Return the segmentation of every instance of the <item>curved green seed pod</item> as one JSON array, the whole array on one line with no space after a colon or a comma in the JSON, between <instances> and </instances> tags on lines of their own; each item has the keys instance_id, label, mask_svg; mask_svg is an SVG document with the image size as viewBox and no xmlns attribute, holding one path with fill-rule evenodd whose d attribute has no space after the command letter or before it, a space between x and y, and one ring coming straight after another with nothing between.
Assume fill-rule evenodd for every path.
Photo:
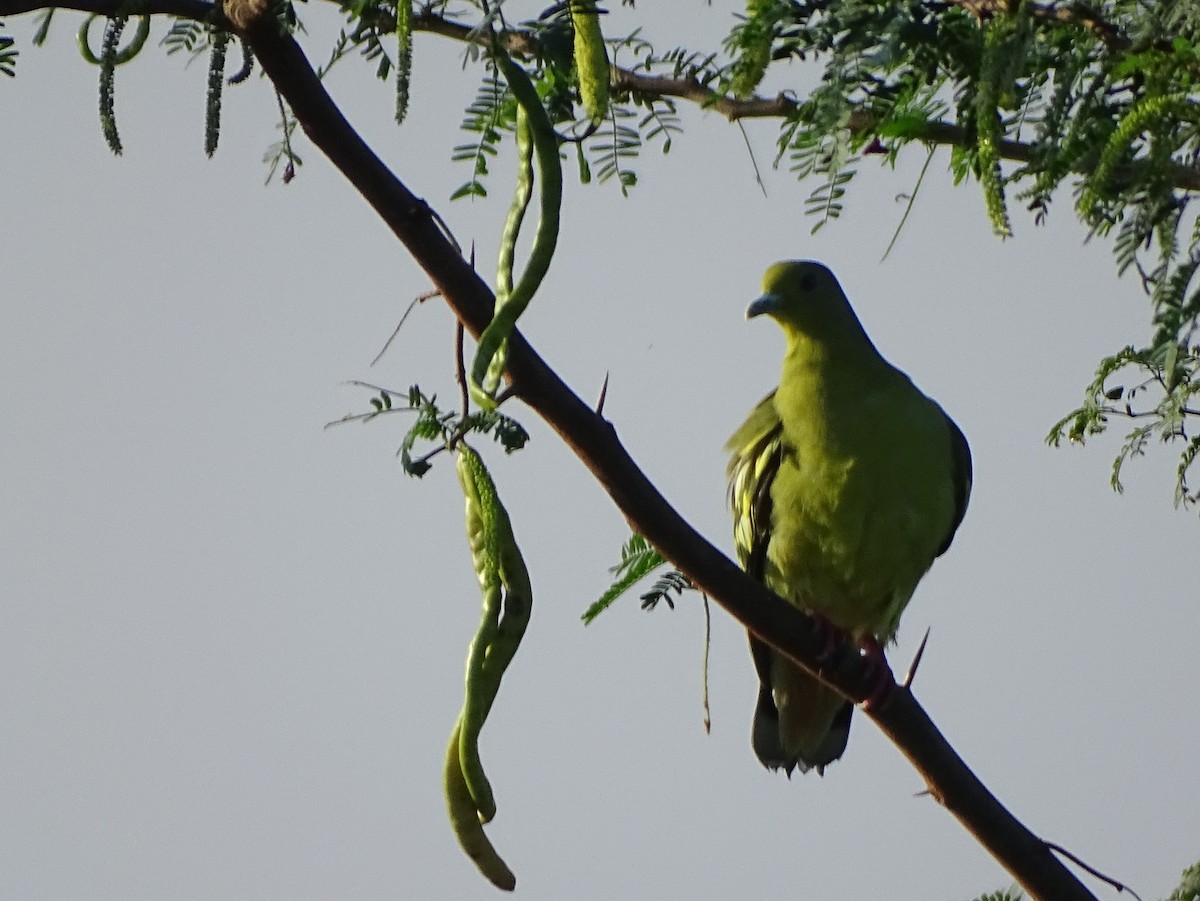
<instances>
[{"instance_id":1,"label":"curved green seed pod","mask_svg":"<svg viewBox=\"0 0 1200 901\"><path fill-rule=\"evenodd\" d=\"M574 29L574 56L582 105L592 123L599 123L607 116L610 88L610 71L609 62L596 8L595 0L571 0L570 7L572 22Z\"/></svg>"},{"instance_id":2,"label":"curved green seed pod","mask_svg":"<svg viewBox=\"0 0 1200 901\"><path fill-rule=\"evenodd\" d=\"M467 498L467 534L480 586L485 595L485 616L474 645L485 645L481 666L473 672L482 674L471 686L484 688L478 698L482 715L486 716L499 690L500 681L521 643L533 606L533 588L529 581L529 573L512 530L512 524L496 490L496 486L478 454L466 444L459 443L457 472ZM491 615L492 592L503 586L503 613L498 604L494 609L498 615Z\"/></svg>"},{"instance_id":3,"label":"curved green seed pod","mask_svg":"<svg viewBox=\"0 0 1200 901\"><path fill-rule=\"evenodd\" d=\"M505 589L503 614L499 622L496 635L485 664L487 670L494 678L497 684L514 657L525 632L530 618L532 605L532 589L526 565L511 531L511 527L506 514L499 523L501 541L500 546L501 579Z\"/></svg>"},{"instance_id":4,"label":"curved green seed pod","mask_svg":"<svg viewBox=\"0 0 1200 901\"><path fill-rule=\"evenodd\" d=\"M513 891L516 885L516 877L498 854L486 835L478 818L472 797L463 776L459 761L460 733L460 723L456 721L447 748L443 774L443 785L449 819L458 842L466 854L489 881L502 890Z\"/></svg>"},{"instance_id":5,"label":"curved green seed pod","mask_svg":"<svg viewBox=\"0 0 1200 901\"><path fill-rule=\"evenodd\" d=\"M409 99L412 52L411 0L398 0L396 14L397 53L396 68L396 107L395 118L397 124L402 124L407 114Z\"/></svg>"},{"instance_id":6,"label":"curved green seed pod","mask_svg":"<svg viewBox=\"0 0 1200 901\"><path fill-rule=\"evenodd\" d=\"M975 107L978 171L984 194L986 209L994 232L1001 237L1011 237L1012 231L1005 199L1000 160L999 144L1001 137L998 104L998 78L1003 65L1003 54L1008 34L1007 22L998 16L986 28Z\"/></svg>"},{"instance_id":7,"label":"curved green seed pod","mask_svg":"<svg viewBox=\"0 0 1200 901\"><path fill-rule=\"evenodd\" d=\"M499 677L494 678L486 666L489 652L497 634L502 603L501 565L496 525L499 502L491 479L478 455L467 445L460 443L456 469L466 500L466 528L474 567L483 596L480 624L469 649L466 668L464 705L459 720L459 754L461 770L481 822L489 822L496 813L494 797L479 756L478 739L499 687Z\"/></svg>"},{"instance_id":8,"label":"curved green seed pod","mask_svg":"<svg viewBox=\"0 0 1200 901\"><path fill-rule=\"evenodd\" d=\"M515 129L516 148L518 159L518 176L513 198L501 236L497 271L496 310L500 309L509 302L513 291L513 269L516 245L522 224L532 196L533 186L533 145L528 115L523 107L518 104ZM482 384L483 391L490 395L497 389L505 367L507 355L507 338L496 350Z\"/></svg>"},{"instance_id":9,"label":"curved green seed pod","mask_svg":"<svg viewBox=\"0 0 1200 901\"><path fill-rule=\"evenodd\" d=\"M138 28L133 39L127 47L119 51L114 51L113 65L119 65L129 62L141 51L149 35L150 27L150 18L147 14L139 18ZM93 21L97 18L97 14L91 14L85 20L78 31L77 40L79 51L84 60L94 65L102 65L102 60L91 51L89 40L89 30ZM121 17L124 22L126 17Z\"/></svg>"},{"instance_id":10,"label":"curved green seed pod","mask_svg":"<svg viewBox=\"0 0 1200 901\"><path fill-rule=\"evenodd\" d=\"M483 594L481 622L470 648L467 661L464 705L456 724L454 742L458 773L466 799L454 802L460 809L469 802L475 829L494 818L496 810L493 794L480 760L478 745L480 733L498 693L503 675L517 652L529 620L532 603L532 591L528 573L515 540L508 515L500 501L493 482L477 452L460 441L456 469L466 500L466 525L472 560ZM479 861L460 834L460 841L478 865ZM463 813L451 811L452 822ZM455 822L456 834L464 827ZM446 796L451 805L449 781Z\"/></svg>"},{"instance_id":11,"label":"curved green seed pod","mask_svg":"<svg viewBox=\"0 0 1200 901\"><path fill-rule=\"evenodd\" d=\"M558 148L558 139L544 107L527 73L513 61L497 42L493 49L496 64L505 77L516 100L527 116L538 167L540 215L528 261L522 274L511 292L507 303L496 309L492 321L481 336L471 372L471 393L476 402L485 409L495 408L494 399L482 388L493 359L544 278L554 254L558 236L562 189L562 174Z\"/></svg>"}]
</instances>

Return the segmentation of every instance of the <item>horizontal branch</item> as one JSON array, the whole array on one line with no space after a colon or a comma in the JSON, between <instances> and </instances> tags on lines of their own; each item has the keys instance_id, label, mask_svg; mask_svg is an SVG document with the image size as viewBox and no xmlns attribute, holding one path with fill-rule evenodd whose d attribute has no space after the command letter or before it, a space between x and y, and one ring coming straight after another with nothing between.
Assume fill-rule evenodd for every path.
<instances>
[{"instance_id":1,"label":"horizontal branch","mask_svg":"<svg viewBox=\"0 0 1200 901\"><path fill-rule=\"evenodd\" d=\"M210 22L229 27L228 22L218 6L204 0L140 0L137 14L152 15L169 15L204 22ZM123 14L129 14L125 5L107 0L65 0L51 4L34 0L0 0L0 16L12 16L49 9L66 9L106 16L115 16L120 8Z\"/></svg>"},{"instance_id":2,"label":"horizontal branch","mask_svg":"<svg viewBox=\"0 0 1200 901\"><path fill-rule=\"evenodd\" d=\"M639 468L619 440L613 425L582 402L516 331L510 337L508 367L512 391L552 427L601 484L630 523L701 589L751 632L852 699L862 703L871 693L879 677L849 643L826 658L822 634L804 614L751 578L682 519ZM492 319L493 293L449 242L428 204L411 193L363 141L331 99L296 41L279 27L264 0L228 0L226 21L233 21L310 139L368 202L428 275L465 327L477 338ZM897 686L886 702L865 712L921 773L929 789L1035 898L1071 901L1094 898L1062 864L1046 843L1026 829L986 788L944 738L907 687ZM203 20L219 15L214 7L194 0L149 0L144 9ZM124 11L127 0L66 0L67 7L111 16ZM43 8L27 0L0 0L0 16Z\"/></svg>"},{"instance_id":3,"label":"horizontal branch","mask_svg":"<svg viewBox=\"0 0 1200 901\"><path fill-rule=\"evenodd\" d=\"M732 122L745 119L786 118L800 108L800 101L784 91L772 97L734 97L715 90L695 78L658 75L613 65L611 69L611 84L614 91L681 100L718 112ZM1113 26L1079 9L1046 5L1029 6L1037 17L1085 27L1112 48L1125 48L1130 44ZM144 0L143 11L148 14L167 14L230 26L229 20L213 5L202 0ZM484 43L485 36L462 23L423 9L412 17L413 30L436 34L461 42ZM931 145L974 146L965 128L949 122L934 121L914 128L909 139ZM500 37L508 51L526 57L535 57L542 51L537 36L527 30L508 29ZM997 143L1000 157L1013 162L1028 163L1035 159L1035 146L1027 142L1005 139ZM880 118L866 106L852 112L845 126L853 135L872 134ZM1200 167L1174 163L1171 183L1180 190L1200 191ZM46 8L47 4L34 0L0 0L0 15L14 15ZM66 0L58 7L102 14L114 5L110 0ZM955 4L989 16L1010 0L949 0ZM379 12L379 29L386 32L394 28L394 18ZM1128 179L1119 167L1110 178L1115 186ZM1087 175L1091 165L1074 168L1075 173Z\"/></svg>"},{"instance_id":4,"label":"horizontal branch","mask_svg":"<svg viewBox=\"0 0 1200 901\"><path fill-rule=\"evenodd\" d=\"M716 111L732 122L744 119L789 117L800 108L801 102L787 92L771 97L734 97L713 89L696 78L658 75L613 65L611 69L611 84L615 92L629 92L651 97L679 99ZM1114 49L1127 46L1128 42L1103 21L1074 8L1036 6L1030 7L1038 17L1085 27ZM909 139L932 145L973 146L974 142L963 127L944 121L933 121L912 128ZM413 18L413 28L465 42L480 42L482 37L465 24L425 11ZM511 29L502 33L506 48L525 56L538 56L540 44L532 32ZM1006 139L997 143L1001 158L1027 164L1035 158L1035 147L1030 143ZM860 107L851 114L845 127L853 134L872 134L880 118L868 107ZM1200 168L1175 164L1171 183L1181 190L1200 191ZM958 5L970 8L985 7L989 15L1005 0L952 0ZM1123 179L1120 168L1112 174L1113 184L1119 184ZM1079 174L1088 174L1091 166L1074 169Z\"/></svg>"}]
</instances>

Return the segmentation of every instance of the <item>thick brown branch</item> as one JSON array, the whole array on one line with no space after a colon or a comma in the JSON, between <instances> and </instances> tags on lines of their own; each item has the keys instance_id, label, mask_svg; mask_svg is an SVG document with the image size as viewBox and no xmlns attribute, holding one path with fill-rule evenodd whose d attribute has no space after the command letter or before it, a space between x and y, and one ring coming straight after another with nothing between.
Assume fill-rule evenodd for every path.
<instances>
[{"instance_id":1,"label":"thick brown branch","mask_svg":"<svg viewBox=\"0 0 1200 901\"><path fill-rule=\"evenodd\" d=\"M156 15L170 15L202 22L212 22L228 27L228 22L218 7L205 0L142 0L137 9L137 14ZM68 9L108 16L116 15L120 4L107 0L66 0L52 4L35 0L0 0L0 16L13 16L53 8Z\"/></svg>"}]
</instances>

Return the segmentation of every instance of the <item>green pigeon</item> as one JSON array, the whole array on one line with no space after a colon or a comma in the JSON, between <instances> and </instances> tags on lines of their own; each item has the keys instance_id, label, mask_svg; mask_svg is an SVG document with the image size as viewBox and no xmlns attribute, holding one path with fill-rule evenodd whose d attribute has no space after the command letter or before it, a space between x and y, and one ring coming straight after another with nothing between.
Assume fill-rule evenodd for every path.
<instances>
[{"instance_id":1,"label":"green pigeon","mask_svg":"<svg viewBox=\"0 0 1200 901\"><path fill-rule=\"evenodd\" d=\"M726 445L731 455L728 472L737 556L746 571L789 602L851 636L870 654L894 637L901 614L933 560L946 551L964 515L971 487L972 463L966 438L942 408L879 354L862 327L833 273L814 261L788 261L770 266L763 279L763 294L748 306L746 318L767 314L784 329L786 347L779 387L757 405ZM846 748L853 705L752 635L749 644L760 681L751 745L766 768L822 772Z\"/></svg>"}]
</instances>

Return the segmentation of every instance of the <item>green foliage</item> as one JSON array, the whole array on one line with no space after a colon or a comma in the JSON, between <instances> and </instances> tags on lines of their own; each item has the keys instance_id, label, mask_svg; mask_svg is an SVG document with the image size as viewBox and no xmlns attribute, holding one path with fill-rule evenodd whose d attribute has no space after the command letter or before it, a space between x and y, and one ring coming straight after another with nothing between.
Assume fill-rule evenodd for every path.
<instances>
[{"instance_id":1,"label":"green foliage","mask_svg":"<svg viewBox=\"0 0 1200 901\"><path fill-rule=\"evenodd\" d=\"M725 75L725 89L735 97L743 98L753 94L761 82L771 61L773 44L780 34L780 22L786 13L786 6L771 0L747 0L747 14L732 31L726 41L726 48L736 57Z\"/></svg>"},{"instance_id":2,"label":"green foliage","mask_svg":"<svg viewBox=\"0 0 1200 901\"><path fill-rule=\"evenodd\" d=\"M747 0L719 50L678 47L662 50L638 30L597 43L599 21L589 20L583 73L571 17L592 10L590 4L554 4L525 22L508 18L515 3L433 0L414 6L394 0L335 0L346 19L318 73L322 76L343 59L357 56L382 80L395 73L397 119L407 110L413 33L424 29L465 46L464 64L481 70L481 86L462 119L470 140L453 148L452 157L469 165L471 175L452 196L485 198L490 165L516 124L516 103L493 67L492 34L527 73L561 142L571 142L580 181L613 184L626 194L638 184L638 157L650 141L667 153L680 132L679 101L718 106L729 118L770 115L779 120L777 163L814 186L803 206L817 230L843 214L856 173L870 154L893 166L913 143L926 162L933 146L948 145L955 182L979 181L992 228L1003 237L1020 229L1015 201L1026 206L1034 224L1043 224L1064 188L1074 193L1073 211L1095 236L1111 240L1117 273L1136 274L1150 304L1149 332L1133 355L1120 353L1101 361L1096 380L1103 383L1118 358L1128 370L1121 378L1161 392L1146 404L1112 404L1093 384L1082 405L1056 426L1055 435L1082 442L1122 418L1135 421L1116 461L1116 470L1156 439L1174 443L1180 454L1175 498L1184 505L1196 498L1186 479L1198 452L1190 430L1200 372L1196 365L1200 291L1193 278L1200 261L1200 220L1192 200L1200 185L1200 17L1196 4L1100 0L1093 4L942 3L914 0ZM122 151L116 120L114 68L140 52L150 17L139 16L138 35L124 49L117 46L128 15L108 19L99 55L88 44L88 16L78 37L82 56L100 67L99 108L104 137L115 153ZM223 37L211 22L174 19L160 46L169 54L212 54L206 109L206 151L217 145ZM297 123L281 106L281 139L265 154L269 180L281 166L288 181L302 161L290 142ZM11 38L0 36L0 72L13 76L17 52ZM281 28L303 31L295 5L278 6ZM604 55L618 71L606 101L601 100ZM44 14L33 43L44 41L52 18ZM784 86L774 98L756 95L766 84ZM229 81L243 81L251 69L248 55L240 73Z\"/></svg>"},{"instance_id":3,"label":"green foliage","mask_svg":"<svg viewBox=\"0 0 1200 901\"><path fill-rule=\"evenodd\" d=\"M115 70L117 63L117 49L121 35L127 21L126 17L117 17L108 20L104 33L100 58L99 93L99 113L103 136L111 151L116 155L121 155L123 150L116 123L114 102Z\"/></svg>"},{"instance_id":4,"label":"green foliage","mask_svg":"<svg viewBox=\"0 0 1200 901\"><path fill-rule=\"evenodd\" d=\"M0 73L11 77L15 77L15 67L19 51L14 48L14 39L10 37L0 34ZM0 28L3 28L3 21L0 21Z\"/></svg>"},{"instance_id":5,"label":"green foliage","mask_svg":"<svg viewBox=\"0 0 1200 901\"><path fill-rule=\"evenodd\" d=\"M1200 862L1197 862L1183 872L1179 886L1164 901L1200 901Z\"/></svg>"},{"instance_id":6,"label":"green foliage","mask_svg":"<svg viewBox=\"0 0 1200 901\"><path fill-rule=\"evenodd\" d=\"M1114 462L1111 483L1115 490L1122 491L1121 472L1126 461L1144 454L1153 437L1164 443L1179 440L1186 442L1176 473L1175 504L1185 506L1200 503L1200 490L1191 489L1189 476L1200 449L1200 438L1188 433L1189 417L1200 415L1200 402L1190 402L1200 391L1200 344L1186 350L1176 343L1157 347L1125 348L1101 361L1096 377L1086 390L1083 404L1056 423L1046 439L1056 447L1064 440L1079 443L1104 431L1112 417L1128 419L1139 423L1125 438ZM1126 388L1125 380L1132 377L1139 380L1131 387Z\"/></svg>"},{"instance_id":7,"label":"green foliage","mask_svg":"<svg viewBox=\"0 0 1200 901\"><path fill-rule=\"evenodd\" d=\"M227 46L230 38L229 32L219 31L213 36L207 84L205 127L205 154L210 157L215 153L218 144L220 125L220 114Z\"/></svg>"},{"instance_id":8,"label":"green foliage","mask_svg":"<svg viewBox=\"0 0 1200 901\"><path fill-rule=\"evenodd\" d=\"M426 396L416 384L404 392L359 381L349 383L376 392L370 399L371 412L346 415L328 426L351 422L370 422L384 415L400 413L417 414L397 451L404 473L418 478L426 474L432 466L432 459L473 433L489 436L509 454L523 448L529 439L528 433L518 421L494 409L459 412L444 410L438 405L436 395ZM432 448L417 457L412 454L418 443L434 444ZM395 404L396 398L404 398L404 404Z\"/></svg>"},{"instance_id":9,"label":"green foliage","mask_svg":"<svg viewBox=\"0 0 1200 901\"><path fill-rule=\"evenodd\" d=\"M622 595L639 582L668 562L645 538L635 532L621 549L621 561L609 570L615 575L614 581L598 600L589 606L581 617L586 625L590 624ZM662 600L674 610L674 597L694 588L690 580L677 570L671 570L658 578L647 592L640 596L642 609L651 610Z\"/></svg>"},{"instance_id":10,"label":"green foliage","mask_svg":"<svg viewBox=\"0 0 1200 901\"><path fill-rule=\"evenodd\" d=\"M1186 425L1196 413L1196 338L1200 291L1192 282L1200 255L1200 222L1189 203L1200 182L1200 107L1194 99L1200 74L1200 15L1193 4L1139 4L1129 0L1111 0L1087 6L1014 4L948 5L868 0L748 2L746 18L732 30L726 48L733 62L711 68L726 74L724 84L737 96L781 65L804 59L820 66L820 83L788 108L780 132L779 159L786 157L795 176L819 183L804 206L819 227L839 216L864 147L893 164L907 144L951 144L951 167L956 181L979 180L993 229L1002 237L1013 233L1006 193L1013 188L1038 223L1044 222L1059 190L1073 180L1078 217L1098 236L1112 236L1118 272L1136 270L1151 301L1153 336L1137 354L1120 354L1102 361L1096 378L1102 383L1117 361L1133 369L1127 376L1154 384L1162 393L1146 405L1113 405L1093 384L1086 403L1056 426L1054 434L1080 440L1104 431L1112 417L1138 420L1116 459L1114 485L1120 486L1120 467L1155 438L1182 446L1176 489L1178 504L1196 500L1186 476L1198 452Z\"/></svg>"},{"instance_id":11,"label":"green foliage","mask_svg":"<svg viewBox=\"0 0 1200 901\"><path fill-rule=\"evenodd\" d=\"M628 165L638 158L642 144L642 139L638 128L629 123L637 118L635 111L625 105L611 104L603 125L598 129L594 138L588 143L592 156L590 165L601 183L615 178L623 194L627 194L629 189L637 184L637 173Z\"/></svg>"},{"instance_id":12,"label":"green foliage","mask_svg":"<svg viewBox=\"0 0 1200 901\"><path fill-rule=\"evenodd\" d=\"M680 596L686 591L695 590L695 587L687 576L677 570L673 570L659 577L653 584L649 590L640 596L642 610L653 610L659 602L665 602L670 609L674 611L674 599L672 595Z\"/></svg>"},{"instance_id":13,"label":"green foliage","mask_svg":"<svg viewBox=\"0 0 1200 901\"><path fill-rule=\"evenodd\" d=\"M1027 896L1015 886L1010 888L978 896L972 901L1023 901Z\"/></svg>"},{"instance_id":14,"label":"green foliage","mask_svg":"<svg viewBox=\"0 0 1200 901\"><path fill-rule=\"evenodd\" d=\"M412 49L411 4L408 0L399 0L397 7L396 24L397 46L396 75L396 102L395 119L398 124L402 124L407 114L409 103Z\"/></svg>"},{"instance_id":15,"label":"green foliage","mask_svg":"<svg viewBox=\"0 0 1200 901\"><path fill-rule=\"evenodd\" d=\"M582 616L584 623L589 624L608 608L619 597L644 578L666 563L665 558L644 538L635 532L621 549L621 561L609 569L616 577L611 585L596 602L589 606Z\"/></svg>"},{"instance_id":16,"label":"green foliage","mask_svg":"<svg viewBox=\"0 0 1200 901\"><path fill-rule=\"evenodd\" d=\"M1000 165L1000 143L1002 128L999 106L1001 89L1011 83L1011 72L1007 63L1011 56L1014 31L1011 16L999 15L987 25L975 94L976 162L979 178L984 188L985 204L994 232L1001 237L1010 237L1012 233L1004 192L1003 178Z\"/></svg>"},{"instance_id":17,"label":"green foliage","mask_svg":"<svg viewBox=\"0 0 1200 901\"><path fill-rule=\"evenodd\" d=\"M207 41L207 28L201 23L193 20L176 17L172 17L171 24L166 35L160 40L160 46L166 48L167 55L173 55L179 53L186 53L190 58L194 58L203 51L203 46Z\"/></svg>"},{"instance_id":18,"label":"green foliage","mask_svg":"<svg viewBox=\"0 0 1200 901\"><path fill-rule=\"evenodd\" d=\"M513 130L515 123L515 104L508 95L506 83L495 75L494 69L485 70L484 79L477 92L474 101L467 107L460 128L469 134L478 136L473 142L457 145L452 151L451 157L454 161L469 162L472 169L472 177L451 195L451 200L469 196L487 197L487 192L483 180L489 175L488 158L497 156L502 130Z\"/></svg>"}]
</instances>

